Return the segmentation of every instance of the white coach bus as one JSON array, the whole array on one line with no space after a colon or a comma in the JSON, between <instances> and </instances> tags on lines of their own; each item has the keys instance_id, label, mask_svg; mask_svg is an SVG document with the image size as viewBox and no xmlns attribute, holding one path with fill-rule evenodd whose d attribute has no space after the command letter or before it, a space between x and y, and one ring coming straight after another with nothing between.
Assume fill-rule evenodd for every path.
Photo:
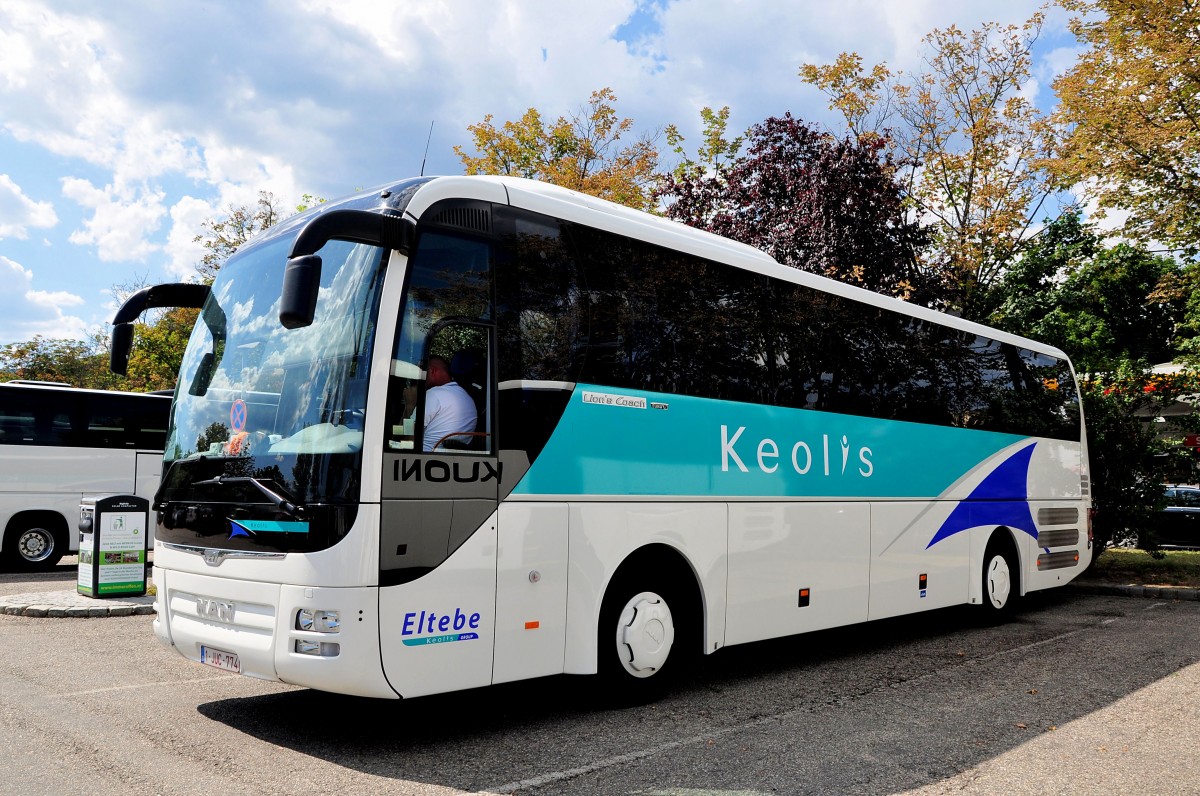
<instances>
[{"instance_id":1,"label":"white coach bus","mask_svg":"<svg viewBox=\"0 0 1200 796\"><path fill-rule=\"evenodd\" d=\"M202 310L182 365L155 508L156 635L191 660L245 675L349 694L396 699L560 673L598 674L627 697L655 693L686 660L736 644L961 604L1003 614L1025 593L1066 584L1091 560L1088 469L1082 413L1071 364L1056 349L780 265L750 247L574 192L511 177L415 178L312 209L271 229L228 260L211 288L187 287ZM478 407L475 428L423 446L427 363L441 356ZM118 316L128 322L146 300L134 297Z\"/></svg>"},{"instance_id":2,"label":"white coach bus","mask_svg":"<svg viewBox=\"0 0 1200 796\"><path fill-rule=\"evenodd\" d=\"M107 494L135 494L150 499L158 487L171 400L168 395L80 389L51 383L12 381L0 384L0 559L6 569L37 569L53 567L67 553L78 550L79 538L76 530L82 497Z\"/></svg>"}]
</instances>

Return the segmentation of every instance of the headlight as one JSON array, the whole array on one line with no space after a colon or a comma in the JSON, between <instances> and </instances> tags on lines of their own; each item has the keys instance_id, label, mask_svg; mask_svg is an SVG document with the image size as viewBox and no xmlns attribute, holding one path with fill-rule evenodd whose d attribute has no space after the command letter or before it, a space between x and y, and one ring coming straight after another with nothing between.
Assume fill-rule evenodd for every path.
<instances>
[{"instance_id":1,"label":"headlight","mask_svg":"<svg viewBox=\"0 0 1200 796\"><path fill-rule=\"evenodd\" d=\"M340 630L340 615L338 611L331 611L312 609L300 609L297 614L296 629L304 631L322 633L334 633Z\"/></svg>"}]
</instances>

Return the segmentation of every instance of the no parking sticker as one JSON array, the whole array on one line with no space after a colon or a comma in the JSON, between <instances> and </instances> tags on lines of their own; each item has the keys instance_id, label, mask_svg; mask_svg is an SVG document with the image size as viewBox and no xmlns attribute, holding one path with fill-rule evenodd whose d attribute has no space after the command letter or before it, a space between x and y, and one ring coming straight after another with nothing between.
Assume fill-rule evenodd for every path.
<instances>
[{"instance_id":1,"label":"no parking sticker","mask_svg":"<svg viewBox=\"0 0 1200 796\"><path fill-rule=\"evenodd\" d=\"M232 404L230 412L230 426L233 432L240 432L244 429L247 419L247 407L245 401L239 398L235 400Z\"/></svg>"}]
</instances>

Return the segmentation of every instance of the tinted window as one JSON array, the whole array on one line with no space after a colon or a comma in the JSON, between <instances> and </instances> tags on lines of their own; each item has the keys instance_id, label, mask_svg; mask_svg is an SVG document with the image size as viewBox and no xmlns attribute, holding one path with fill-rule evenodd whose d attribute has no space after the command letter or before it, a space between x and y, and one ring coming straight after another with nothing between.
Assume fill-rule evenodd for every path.
<instances>
[{"instance_id":1,"label":"tinted window","mask_svg":"<svg viewBox=\"0 0 1200 796\"><path fill-rule=\"evenodd\" d=\"M580 264L578 309L587 335L586 356L579 362L577 379L590 383L908 421L1077 440L1080 434L1078 399L1067 362L984 337L791 283L779 281L593 229L569 225L568 230Z\"/></svg>"},{"instance_id":2,"label":"tinted window","mask_svg":"<svg viewBox=\"0 0 1200 796\"><path fill-rule=\"evenodd\" d=\"M165 440L170 399L162 395L90 392L13 387L0 387L0 444L10 444L104 448L132 448L162 450Z\"/></svg>"}]
</instances>

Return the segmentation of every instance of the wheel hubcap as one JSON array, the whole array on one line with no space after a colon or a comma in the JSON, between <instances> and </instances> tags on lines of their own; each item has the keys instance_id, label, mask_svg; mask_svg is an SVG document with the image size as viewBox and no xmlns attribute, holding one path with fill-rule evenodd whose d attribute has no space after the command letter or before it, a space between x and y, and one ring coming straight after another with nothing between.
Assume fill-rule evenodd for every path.
<instances>
[{"instance_id":1,"label":"wheel hubcap","mask_svg":"<svg viewBox=\"0 0 1200 796\"><path fill-rule=\"evenodd\" d=\"M667 661L674 638L675 632L670 608L659 595L649 592L643 592L629 600L619 616L616 639L620 659L627 672L637 677L649 677L656 673Z\"/></svg>"},{"instance_id":2,"label":"wheel hubcap","mask_svg":"<svg viewBox=\"0 0 1200 796\"><path fill-rule=\"evenodd\" d=\"M996 555L990 560L987 575L988 596L994 608L1003 608L1008 601L1011 591L1011 576L1007 561L1002 555Z\"/></svg>"},{"instance_id":3,"label":"wheel hubcap","mask_svg":"<svg viewBox=\"0 0 1200 796\"><path fill-rule=\"evenodd\" d=\"M52 541L46 532L37 529L24 532L17 542L18 551L22 558L31 562L37 562L43 560L49 556L53 548Z\"/></svg>"}]
</instances>

